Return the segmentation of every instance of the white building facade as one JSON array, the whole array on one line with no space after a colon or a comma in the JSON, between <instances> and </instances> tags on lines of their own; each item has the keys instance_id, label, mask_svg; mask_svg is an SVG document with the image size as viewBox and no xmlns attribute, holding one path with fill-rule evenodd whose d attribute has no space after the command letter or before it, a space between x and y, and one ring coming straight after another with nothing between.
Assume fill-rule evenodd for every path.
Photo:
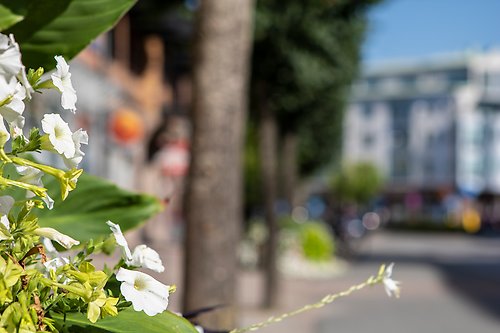
<instances>
[{"instance_id":1,"label":"white building facade","mask_svg":"<svg viewBox=\"0 0 500 333\"><path fill-rule=\"evenodd\" d=\"M367 70L353 88L350 105L346 113L344 126L343 159L347 162L369 161L376 165L385 176L389 188L428 190L450 189L475 195L484 192L500 194L500 52L488 52L436 58L426 61L376 66Z\"/></svg>"}]
</instances>

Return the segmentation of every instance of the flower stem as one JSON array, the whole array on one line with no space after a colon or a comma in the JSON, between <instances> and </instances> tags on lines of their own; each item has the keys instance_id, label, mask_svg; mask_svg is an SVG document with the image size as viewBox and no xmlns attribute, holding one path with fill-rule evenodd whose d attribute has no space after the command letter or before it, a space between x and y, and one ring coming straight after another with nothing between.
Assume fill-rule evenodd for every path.
<instances>
[{"instance_id":1,"label":"flower stem","mask_svg":"<svg viewBox=\"0 0 500 333\"><path fill-rule=\"evenodd\" d=\"M40 164L27 159L22 158L14 156L11 157L12 162L19 165L26 166L30 166L40 170L52 176L60 179L64 177L64 173L63 171L50 166Z\"/></svg>"},{"instance_id":2,"label":"flower stem","mask_svg":"<svg viewBox=\"0 0 500 333\"><path fill-rule=\"evenodd\" d=\"M1 149L0 147L0 159L7 163L11 163L12 161L7 155L2 147Z\"/></svg>"},{"instance_id":3,"label":"flower stem","mask_svg":"<svg viewBox=\"0 0 500 333\"><path fill-rule=\"evenodd\" d=\"M270 317L264 321L248 326L244 328L233 329L228 333L243 333L252 331L256 331L260 329L268 326L272 324L280 322L290 317L295 316L302 313L313 309L317 309L331 303L337 299L343 297L347 296L368 286L371 286L377 284L382 283L383 279L383 275L384 269L381 269L376 277L371 276L364 282L357 285L352 286L346 290L335 294L330 294L326 296L317 303L311 304L306 305L301 308L282 314L279 316L274 316Z\"/></svg>"},{"instance_id":4,"label":"flower stem","mask_svg":"<svg viewBox=\"0 0 500 333\"><path fill-rule=\"evenodd\" d=\"M42 187L40 187L22 182L9 179L0 176L0 185L8 186L14 186L31 191L32 192L36 195L42 198L46 196L46 193L47 189Z\"/></svg>"}]
</instances>

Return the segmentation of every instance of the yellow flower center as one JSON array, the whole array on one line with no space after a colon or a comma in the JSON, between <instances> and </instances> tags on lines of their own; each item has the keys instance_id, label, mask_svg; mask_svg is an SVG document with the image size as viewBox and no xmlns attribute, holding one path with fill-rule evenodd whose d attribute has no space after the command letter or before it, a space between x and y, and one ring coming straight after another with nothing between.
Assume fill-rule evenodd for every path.
<instances>
[{"instance_id":1,"label":"yellow flower center","mask_svg":"<svg viewBox=\"0 0 500 333\"><path fill-rule=\"evenodd\" d=\"M54 134L57 139L60 139L65 136L65 132L64 129L58 126L55 126L54 130Z\"/></svg>"},{"instance_id":2,"label":"yellow flower center","mask_svg":"<svg viewBox=\"0 0 500 333\"><path fill-rule=\"evenodd\" d=\"M139 278L134 281L134 288L139 291L146 289L146 281L143 280Z\"/></svg>"}]
</instances>

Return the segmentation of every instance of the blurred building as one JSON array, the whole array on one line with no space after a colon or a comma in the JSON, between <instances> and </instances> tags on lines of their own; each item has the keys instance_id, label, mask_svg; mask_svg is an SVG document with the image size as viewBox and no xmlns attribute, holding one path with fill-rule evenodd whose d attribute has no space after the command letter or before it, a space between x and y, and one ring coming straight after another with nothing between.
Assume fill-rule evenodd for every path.
<instances>
[{"instance_id":1,"label":"blurred building","mask_svg":"<svg viewBox=\"0 0 500 333\"><path fill-rule=\"evenodd\" d=\"M386 177L388 190L406 193L413 191L456 192L475 196L482 192L500 194L500 51L491 52L444 56L423 61L405 62L378 65L367 69L353 88L350 105L346 114L343 147L343 157L346 162L372 161Z\"/></svg>"}]
</instances>

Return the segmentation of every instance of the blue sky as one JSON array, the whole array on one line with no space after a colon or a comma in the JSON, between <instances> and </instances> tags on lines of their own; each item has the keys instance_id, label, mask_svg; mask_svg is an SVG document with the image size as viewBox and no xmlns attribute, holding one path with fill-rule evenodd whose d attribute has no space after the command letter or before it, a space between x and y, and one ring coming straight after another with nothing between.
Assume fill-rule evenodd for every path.
<instances>
[{"instance_id":1,"label":"blue sky","mask_svg":"<svg viewBox=\"0 0 500 333\"><path fill-rule=\"evenodd\" d=\"M382 60L416 58L436 54L460 51L469 49L500 48L500 0L387 0L376 7L369 13L370 25L364 49L364 58L367 63L377 62Z\"/></svg>"}]
</instances>

